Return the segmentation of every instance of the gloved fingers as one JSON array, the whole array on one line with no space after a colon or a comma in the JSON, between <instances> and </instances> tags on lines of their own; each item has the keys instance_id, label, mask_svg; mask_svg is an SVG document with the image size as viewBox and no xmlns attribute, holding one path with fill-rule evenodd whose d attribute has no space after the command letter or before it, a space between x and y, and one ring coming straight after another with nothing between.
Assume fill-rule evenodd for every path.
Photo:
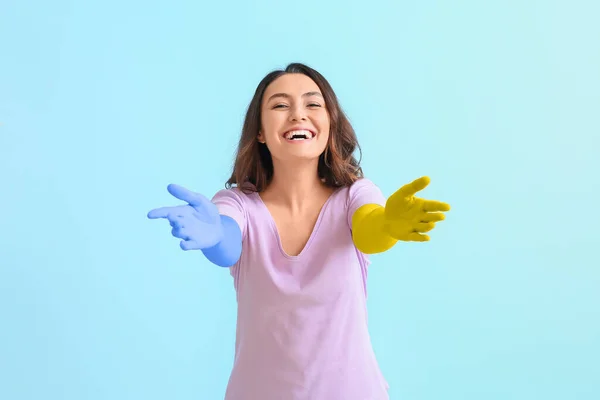
<instances>
[{"instance_id":1,"label":"gloved fingers","mask_svg":"<svg viewBox=\"0 0 600 400\"><path fill-rule=\"evenodd\" d=\"M420 233L427 232L431 231L435 226L436 225L432 222L429 222L425 223L419 223L415 224L415 231Z\"/></svg>"},{"instance_id":2,"label":"gloved fingers","mask_svg":"<svg viewBox=\"0 0 600 400\"><path fill-rule=\"evenodd\" d=\"M441 221L445 219L445 214L444 214L440 212L431 213L427 212L429 213L424 213L419 217L420 221L425 222L437 222Z\"/></svg>"},{"instance_id":3,"label":"gloved fingers","mask_svg":"<svg viewBox=\"0 0 600 400\"><path fill-rule=\"evenodd\" d=\"M397 212L401 212L415 207L419 208L423 200L414 196L419 191L425 188L430 183L430 178L425 176L403 186L389 197L386 203L386 210L388 210L392 213Z\"/></svg>"},{"instance_id":4,"label":"gloved fingers","mask_svg":"<svg viewBox=\"0 0 600 400\"><path fill-rule=\"evenodd\" d=\"M450 210L450 205L444 202L433 200L423 200L422 209L427 212L448 211Z\"/></svg>"},{"instance_id":5,"label":"gloved fingers","mask_svg":"<svg viewBox=\"0 0 600 400\"><path fill-rule=\"evenodd\" d=\"M410 241L423 242L431 240L429 239L431 238L427 235L422 234L415 232L408 234L408 238Z\"/></svg>"},{"instance_id":6,"label":"gloved fingers","mask_svg":"<svg viewBox=\"0 0 600 400\"><path fill-rule=\"evenodd\" d=\"M170 220L170 225L175 228L185 228L183 216L171 215L168 217L169 222Z\"/></svg>"},{"instance_id":7,"label":"gloved fingers","mask_svg":"<svg viewBox=\"0 0 600 400\"><path fill-rule=\"evenodd\" d=\"M192 206L196 206L207 205L207 203L211 203L207 198L200 194L189 190L182 186L175 184L170 184L167 188L170 194L177 198L186 202Z\"/></svg>"},{"instance_id":8,"label":"gloved fingers","mask_svg":"<svg viewBox=\"0 0 600 400\"><path fill-rule=\"evenodd\" d=\"M147 217L150 219L163 218L167 218L170 212L171 213L172 212L174 207L161 207L152 210L148 212Z\"/></svg>"},{"instance_id":9,"label":"gloved fingers","mask_svg":"<svg viewBox=\"0 0 600 400\"><path fill-rule=\"evenodd\" d=\"M174 237L179 238L184 240L188 240L189 239L189 235L187 234L185 229L177 227L173 227L171 231L171 233Z\"/></svg>"},{"instance_id":10,"label":"gloved fingers","mask_svg":"<svg viewBox=\"0 0 600 400\"><path fill-rule=\"evenodd\" d=\"M180 246L182 250L195 250L200 249L198 243L193 240L181 240L180 242Z\"/></svg>"},{"instance_id":11,"label":"gloved fingers","mask_svg":"<svg viewBox=\"0 0 600 400\"><path fill-rule=\"evenodd\" d=\"M170 219L176 217L185 215L189 213L188 206L169 206L167 207L162 207L154 209L149 212L147 216L151 219L162 218L168 218Z\"/></svg>"},{"instance_id":12,"label":"gloved fingers","mask_svg":"<svg viewBox=\"0 0 600 400\"><path fill-rule=\"evenodd\" d=\"M430 178L426 176L417 179L412 182L401 187L396 193L401 197L410 197L414 195L418 192L424 189L430 182Z\"/></svg>"}]
</instances>

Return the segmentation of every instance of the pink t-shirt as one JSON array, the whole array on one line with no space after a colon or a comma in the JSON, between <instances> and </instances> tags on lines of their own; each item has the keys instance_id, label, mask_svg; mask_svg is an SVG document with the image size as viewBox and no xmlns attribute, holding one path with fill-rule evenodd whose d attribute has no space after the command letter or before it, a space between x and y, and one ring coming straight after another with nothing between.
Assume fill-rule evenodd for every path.
<instances>
[{"instance_id":1,"label":"pink t-shirt","mask_svg":"<svg viewBox=\"0 0 600 400\"><path fill-rule=\"evenodd\" d=\"M367 326L366 289L368 258L354 247L351 232L351 217L360 206L370 203L385 204L385 199L380 189L367 179L361 179L349 187L337 189L323 206L307 244L298 256L289 256L283 250L274 220L258 194L246 195L237 189L221 190L212 198L221 214L232 217L240 226L243 236L242 253L238 262L230 269L236 291L238 304L235 358L226 393L226 400L388 400L387 384L380 370L373 351Z\"/></svg>"}]
</instances>

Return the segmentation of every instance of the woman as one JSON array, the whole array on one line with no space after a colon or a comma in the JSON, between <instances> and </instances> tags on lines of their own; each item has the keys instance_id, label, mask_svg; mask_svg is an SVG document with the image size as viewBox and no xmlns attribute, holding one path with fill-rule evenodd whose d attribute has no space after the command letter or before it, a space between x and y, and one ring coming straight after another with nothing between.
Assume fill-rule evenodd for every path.
<instances>
[{"instance_id":1,"label":"woman","mask_svg":"<svg viewBox=\"0 0 600 400\"><path fill-rule=\"evenodd\" d=\"M359 162L352 156L358 146L354 131L339 105L335 93L325 78L311 67L293 63L284 70L271 72L259 84L247 112L232 174L225 187L211 200L176 185L169 185L168 191L187 205L154 209L148 218L168 218L183 250L200 249L212 263L230 268L237 295L238 310L235 359L226 394L226 400L388 400L387 384L380 371L371 345L367 326L366 293L368 255L388 250L398 241L428 241L427 234L450 207L445 203L417 198L413 196L430 182L424 177L402 187L387 200L374 184L363 177Z\"/></svg>"}]
</instances>

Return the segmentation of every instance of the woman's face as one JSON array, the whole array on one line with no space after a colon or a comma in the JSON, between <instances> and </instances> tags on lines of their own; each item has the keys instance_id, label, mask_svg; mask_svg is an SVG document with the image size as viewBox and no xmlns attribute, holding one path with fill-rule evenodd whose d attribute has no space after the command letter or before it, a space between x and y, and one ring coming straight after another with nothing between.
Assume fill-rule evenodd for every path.
<instances>
[{"instance_id":1,"label":"woman's face","mask_svg":"<svg viewBox=\"0 0 600 400\"><path fill-rule=\"evenodd\" d=\"M308 76L301 74L285 74L274 81L268 86L264 94L261 112L262 125L258 138L260 142L265 143L275 161L282 162L317 159L326 148L330 132L330 120L324 99L318 85Z\"/></svg>"}]
</instances>

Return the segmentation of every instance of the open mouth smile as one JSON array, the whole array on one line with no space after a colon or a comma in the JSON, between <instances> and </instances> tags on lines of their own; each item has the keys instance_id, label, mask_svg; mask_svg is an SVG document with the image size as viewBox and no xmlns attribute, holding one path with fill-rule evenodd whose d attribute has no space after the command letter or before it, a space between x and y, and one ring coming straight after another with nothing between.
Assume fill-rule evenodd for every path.
<instances>
[{"instance_id":1,"label":"open mouth smile","mask_svg":"<svg viewBox=\"0 0 600 400\"><path fill-rule=\"evenodd\" d=\"M312 131L303 129L298 129L296 130L292 130L287 132L282 136L288 141L298 142L303 141L309 141L313 139L316 135L316 133Z\"/></svg>"}]
</instances>

